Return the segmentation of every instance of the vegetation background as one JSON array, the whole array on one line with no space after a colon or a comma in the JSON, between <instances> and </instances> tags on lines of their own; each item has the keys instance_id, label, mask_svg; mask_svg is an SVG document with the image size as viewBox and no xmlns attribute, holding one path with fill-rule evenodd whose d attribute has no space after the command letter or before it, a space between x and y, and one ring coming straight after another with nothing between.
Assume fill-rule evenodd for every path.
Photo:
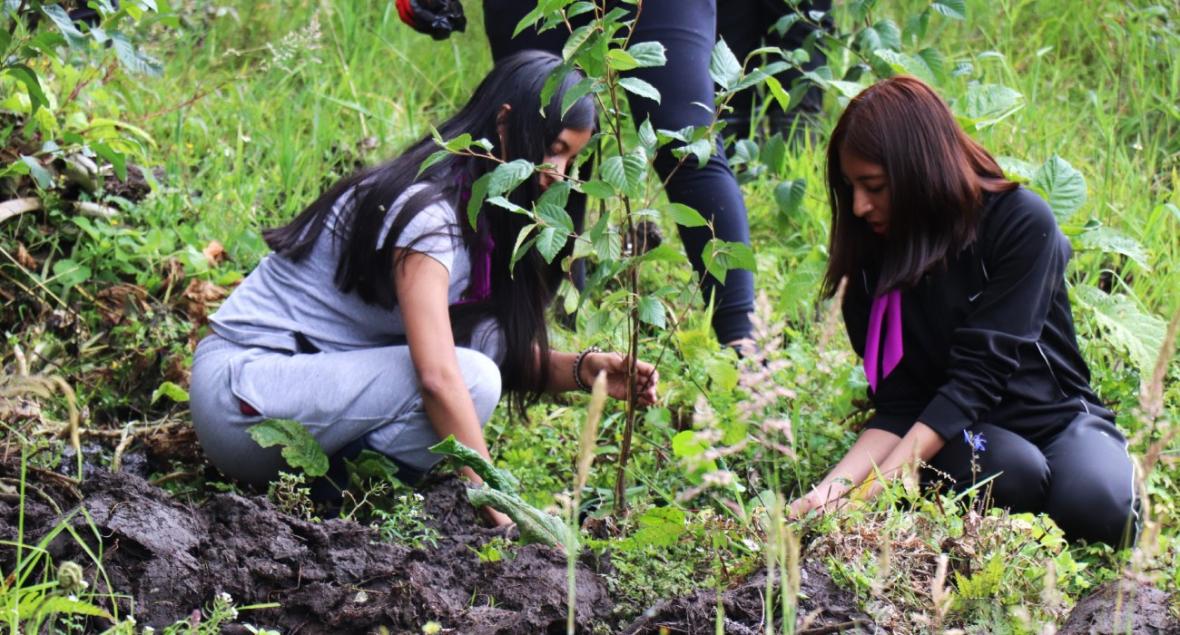
<instances>
[{"instance_id":1,"label":"vegetation background","mask_svg":"<svg viewBox=\"0 0 1180 635\"><path fill-rule=\"evenodd\" d=\"M781 567L785 585L799 565L790 546L802 540L804 558L819 560L877 621L902 632L940 625L1025 633L1062 621L1076 600L1099 584L1131 572L1172 593L1180 586L1180 444L1180 370L1170 359L1180 301L1180 65L1180 10L1174 3L983 0L937 3L909 1L841 3L834 17L849 46L832 50L831 66L844 70L881 45L898 53L871 71L928 73L974 135L1013 175L1047 193L1077 251L1068 271L1080 341L1100 397L1114 408L1139 463L1150 523L1136 550L1118 553L1099 546L1066 546L1048 519L976 512L968 500L894 504L909 495L900 485L877 502L784 528L780 505L805 489L850 444L864 415L864 380L831 309L814 301L825 258L828 209L823 184L824 138L853 88L837 80L824 83L825 111L813 131L791 144L755 133L726 147L742 179L751 221L759 293L758 332L767 366L744 366L716 345L682 259L654 260L642 269L638 287L661 297L660 325L643 331L639 350L662 363L665 401L640 417L628 470L628 515L610 515L624 418L608 406L592 451L600 457L579 500L583 513L617 522L621 538L590 545L613 549L619 612L634 615L656 600L701 587L724 588L759 566ZM468 31L437 42L400 24L393 3L306 1L178 1L145 5L124 21L140 48L31 40L32 54L6 40L0 89L0 203L35 198L40 209L0 214L0 320L5 398L37 390L36 406L5 404L2 434L39 465L69 464L69 389L49 397L47 382L30 389L30 378L60 377L76 396L82 438L103 443L99 460L117 465L130 437L185 427L186 369L205 317L267 251L259 231L293 216L337 178L396 153L462 104L491 64L478 3L467 3ZM528 503L557 509L569 496L586 408L578 398L536 406L525 422L501 409L487 431L498 464L518 475ZM624 318L608 284L579 311L577 332L560 331L555 339L571 350L594 344L626 349ZM200 498L212 486L182 458L162 472L178 496ZM38 75L46 107L36 110L37 97L18 64ZM78 153L91 159L93 188L77 176ZM948 576L940 553L962 564ZM672 218L663 218L663 234L675 236Z\"/></svg>"}]
</instances>

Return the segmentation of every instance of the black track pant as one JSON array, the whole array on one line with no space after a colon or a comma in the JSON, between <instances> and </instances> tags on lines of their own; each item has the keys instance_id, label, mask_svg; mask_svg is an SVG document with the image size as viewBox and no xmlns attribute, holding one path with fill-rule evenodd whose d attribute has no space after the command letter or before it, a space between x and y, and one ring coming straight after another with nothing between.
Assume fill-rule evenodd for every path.
<instances>
[{"instance_id":1,"label":"black track pant","mask_svg":"<svg viewBox=\"0 0 1180 635\"><path fill-rule=\"evenodd\" d=\"M1047 513L1071 540L1084 539L1091 542L1103 542L1119 548L1133 539L1139 529L1138 506L1135 495L1134 468L1126 449L1125 438L1112 422L1092 414L1082 412L1055 432L1033 441L1010 430L986 423L975 424L968 431L985 436L986 449L975 453L978 474L971 474L972 450L963 436L950 440L922 472L923 485L949 484L956 490L966 489L994 474L1000 474L989 483L993 505L1017 512Z\"/></svg>"},{"instance_id":2,"label":"black track pant","mask_svg":"<svg viewBox=\"0 0 1180 635\"><path fill-rule=\"evenodd\" d=\"M665 67L637 69L631 73L653 85L661 93L661 103L630 95L630 107L637 123L650 117L653 128L675 130L690 126L707 126L713 120L714 85L708 71L711 53L716 39L716 0L649 0L645 2L632 42L659 41L667 48ZM667 193L669 200L690 206L712 221L717 239L750 244L747 213L739 187L720 146L703 168L697 169L695 157L676 170L678 161L666 146L655 159L655 170L662 180L668 178ZM753 272L737 269L729 271L722 286L705 271L700 254L713 235L708 228L678 228L690 262L702 280L706 301L715 294L713 328L722 344L751 335L750 313L753 309ZM535 3L518 0L484 0L485 26L495 60L524 49L541 49L559 54L568 34L561 28L538 34L531 28L512 38L516 25ZM584 209L569 210L578 222Z\"/></svg>"}]
</instances>

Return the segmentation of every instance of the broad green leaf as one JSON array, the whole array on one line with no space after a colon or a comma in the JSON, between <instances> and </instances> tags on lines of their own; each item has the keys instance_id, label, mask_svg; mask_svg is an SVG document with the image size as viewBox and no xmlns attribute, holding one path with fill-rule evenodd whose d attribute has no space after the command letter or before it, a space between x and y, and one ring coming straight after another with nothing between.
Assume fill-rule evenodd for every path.
<instances>
[{"instance_id":1,"label":"broad green leaf","mask_svg":"<svg viewBox=\"0 0 1180 635\"><path fill-rule=\"evenodd\" d=\"M703 168L708 162L714 148L714 144L711 139L705 138L697 139L684 146L673 149L673 155L679 158L689 155L693 155L697 160L697 169Z\"/></svg>"},{"instance_id":2,"label":"broad green leaf","mask_svg":"<svg viewBox=\"0 0 1180 635\"><path fill-rule=\"evenodd\" d=\"M458 136L450 140L446 141L443 145L445 149L454 152L465 150L473 143L472 135L468 133L463 133Z\"/></svg>"},{"instance_id":3,"label":"broad green leaf","mask_svg":"<svg viewBox=\"0 0 1180 635\"><path fill-rule=\"evenodd\" d=\"M640 126L638 130L639 139L644 148L645 152L649 155L654 155L659 145L659 139L649 119L646 119Z\"/></svg>"},{"instance_id":4,"label":"broad green leaf","mask_svg":"<svg viewBox=\"0 0 1180 635\"><path fill-rule=\"evenodd\" d=\"M142 74L155 77L162 75L162 64L135 47L126 37L119 33L111 33L111 41L117 57L122 65L133 74Z\"/></svg>"},{"instance_id":5,"label":"broad green leaf","mask_svg":"<svg viewBox=\"0 0 1180 635\"><path fill-rule=\"evenodd\" d=\"M89 266L78 263L70 259L63 259L55 262L53 268L54 280L65 288L70 288L78 285L90 279L92 274L92 270Z\"/></svg>"},{"instance_id":6,"label":"broad green leaf","mask_svg":"<svg viewBox=\"0 0 1180 635\"><path fill-rule=\"evenodd\" d=\"M640 42L631 46L627 51L637 63L639 67L658 67L666 65L665 46L658 42Z\"/></svg>"},{"instance_id":7,"label":"broad green leaf","mask_svg":"<svg viewBox=\"0 0 1180 635\"><path fill-rule=\"evenodd\" d=\"M939 0L930 4L930 8L943 16L957 20L965 20L967 10L965 0Z\"/></svg>"},{"instance_id":8,"label":"broad green leaf","mask_svg":"<svg viewBox=\"0 0 1180 635\"><path fill-rule=\"evenodd\" d=\"M932 70L922 58L912 55L888 49L878 49L873 51L873 55L886 64L896 74L907 74L912 75L930 84L936 83Z\"/></svg>"},{"instance_id":9,"label":"broad green leaf","mask_svg":"<svg viewBox=\"0 0 1180 635\"><path fill-rule=\"evenodd\" d=\"M53 176L35 157L23 155L19 158L27 167L30 175L39 189L46 190L53 187Z\"/></svg>"},{"instance_id":10,"label":"broad green leaf","mask_svg":"<svg viewBox=\"0 0 1180 635\"><path fill-rule=\"evenodd\" d=\"M588 77L580 80L563 95L561 107L561 116L564 117L571 108L582 98L594 90L596 85L596 80Z\"/></svg>"},{"instance_id":11,"label":"broad green leaf","mask_svg":"<svg viewBox=\"0 0 1180 635\"><path fill-rule=\"evenodd\" d=\"M626 173L622 156L616 155L608 158L600 165L600 174L603 180L617 191L622 192L629 192Z\"/></svg>"},{"instance_id":12,"label":"broad green leaf","mask_svg":"<svg viewBox=\"0 0 1180 635\"><path fill-rule=\"evenodd\" d=\"M67 11L59 4L49 4L47 5L42 5L41 9L51 20L64 37L71 48L80 49L85 48L86 44L86 40L85 36L74 24L70 18Z\"/></svg>"},{"instance_id":13,"label":"broad green leaf","mask_svg":"<svg viewBox=\"0 0 1180 635\"><path fill-rule=\"evenodd\" d=\"M939 84L945 81L947 75L946 60L945 56L937 49L932 47L927 47L918 52L918 57L925 62Z\"/></svg>"},{"instance_id":14,"label":"broad green leaf","mask_svg":"<svg viewBox=\"0 0 1180 635\"><path fill-rule=\"evenodd\" d=\"M640 66L639 62L632 56L628 52L621 49L610 49L607 54L607 62L609 67L614 70L622 72L634 69Z\"/></svg>"},{"instance_id":15,"label":"broad green leaf","mask_svg":"<svg viewBox=\"0 0 1180 635\"><path fill-rule=\"evenodd\" d=\"M537 238L530 239L531 233L538 229L539 225L535 223L528 225L520 230L516 239L510 259L510 271L513 277L518 262L528 251Z\"/></svg>"},{"instance_id":16,"label":"broad green leaf","mask_svg":"<svg viewBox=\"0 0 1180 635\"><path fill-rule=\"evenodd\" d=\"M325 475L329 467L329 460L323 449L306 428L297 421L282 419L270 419L247 428L249 435L261 447L281 446L281 454L290 466L303 470L306 475L313 478Z\"/></svg>"},{"instance_id":17,"label":"broad green leaf","mask_svg":"<svg viewBox=\"0 0 1180 635\"><path fill-rule=\"evenodd\" d=\"M55 595L43 596L37 593L36 601L28 604L22 601L17 612L19 617L23 619L37 620L46 616L57 614L65 615L97 617L112 621L115 619L109 612L95 605L85 601L62 595Z\"/></svg>"},{"instance_id":18,"label":"broad green leaf","mask_svg":"<svg viewBox=\"0 0 1180 635\"><path fill-rule=\"evenodd\" d=\"M805 178L783 181L775 188L774 195L781 216L785 218L792 218L797 214L805 198L807 182Z\"/></svg>"},{"instance_id":19,"label":"broad green leaf","mask_svg":"<svg viewBox=\"0 0 1180 635\"><path fill-rule=\"evenodd\" d=\"M1131 299L1124 295L1108 294L1093 286L1074 286L1073 296L1082 309L1090 311L1095 322L1107 335L1105 340L1124 352L1142 377L1149 377L1154 369L1158 353L1162 347L1166 328L1165 320L1145 312Z\"/></svg>"},{"instance_id":20,"label":"broad green leaf","mask_svg":"<svg viewBox=\"0 0 1180 635\"><path fill-rule=\"evenodd\" d=\"M516 494L519 490L519 482L510 472L497 468L490 462L474 450L457 441L453 435L449 435L446 439L427 449L431 452L452 458L462 465L471 468L490 488L509 494Z\"/></svg>"},{"instance_id":21,"label":"broad green leaf","mask_svg":"<svg viewBox=\"0 0 1180 635\"><path fill-rule=\"evenodd\" d=\"M467 498L472 505L478 507L487 506L498 510L511 518L517 526L522 544L540 544L563 549L570 553L577 553L579 540L576 532L559 518L537 509L527 503L517 495L485 486L467 488Z\"/></svg>"},{"instance_id":22,"label":"broad green leaf","mask_svg":"<svg viewBox=\"0 0 1180 635\"><path fill-rule=\"evenodd\" d=\"M995 84L982 84L971 81L964 96L952 102L952 109L978 130L994 125L1021 109L1024 105L1022 94L1006 86Z\"/></svg>"},{"instance_id":23,"label":"broad green leaf","mask_svg":"<svg viewBox=\"0 0 1180 635\"><path fill-rule=\"evenodd\" d=\"M1065 218L1080 208L1085 202L1087 198L1085 178L1081 174L1060 156L1054 155L1037 170L1030 185L1044 195L1056 217L1060 220Z\"/></svg>"},{"instance_id":24,"label":"broad green leaf","mask_svg":"<svg viewBox=\"0 0 1180 635\"><path fill-rule=\"evenodd\" d=\"M178 403L185 403L189 401L189 393L182 387L170 381L163 381L151 395L151 403L154 404L162 397L167 397L172 401Z\"/></svg>"},{"instance_id":25,"label":"broad green leaf","mask_svg":"<svg viewBox=\"0 0 1180 635\"><path fill-rule=\"evenodd\" d=\"M686 523L686 516L682 510L672 507L653 507L644 512L638 519L638 529L634 534L623 541L622 549L652 546L659 547L669 547L676 544L685 531Z\"/></svg>"},{"instance_id":26,"label":"broad green leaf","mask_svg":"<svg viewBox=\"0 0 1180 635\"><path fill-rule=\"evenodd\" d=\"M634 77L624 77L618 80L619 85L628 92L654 101L660 104L661 98L659 91L649 83L641 79Z\"/></svg>"},{"instance_id":27,"label":"broad green leaf","mask_svg":"<svg viewBox=\"0 0 1180 635\"><path fill-rule=\"evenodd\" d=\"M622 162L627 186L626 193L633 197L639 196L642 192L646 182L648 167L646 154L642 148L635 148L622 158Z\"/></svg>"},{"instance_id":28,"label":"broad green leaf","mask_svg":"<svg viewBox=\"0 0 1180 635\"><path fill-rule=\"evenodd\" d=\"M742 65L725 42L723 38L719 38L712 51L709 70L711 78L724 90L728 90L738 82L742 74Z\"/></svg>"},{"instance_id":29,"label":"broad green leaf","mask_svg":"<svg viewBox=\"0 0 1180 635\"><path fill-rule=\"evenodd\" d=\"M1006 156L998 156L996 159L1007 179L1019 182L1029 182L1034 178L1037 170L1036 166L1023 160L1017 158Z\"/></svg>"},{"instance_id":30,"label":"broad green leaf","mask_svg":"<svg viewBox=\"0 0 1180 635\"><path fill-rule=\"evenodd\" d=\"M772 96L780 108L785 112L789 110L791 102L790 94L784 90L780 81L774 77L767 77L766 84Z\"/></svg>"},{"instance_id":31,"label":"broad green leaf","mask_svg":"<svg viewBox=\"0 0 1180 635\"><path fill-rule=\"evenodd\" d=\"M555 227L545 227L538 235L535 246L546 262L551 263L565 244L568 239L568 233L563 232Z\"/></svg>"},{"instance_id":32,"label":"broad green leaf","mask_svg":"<svg viewBox=\"0 0 1180 635\"><path fill-rule=\"evenodd\" d=\"M582 191L587 195L595 198L604 199L608 198L614 195L615 189L609 184L601 180L592 180L581 184Z\"/></svg>"},{"instance_id":33,"label":"broad green leaf","mask_svg":"<svg viewBox=\"0 0 1180 635\"><path fill-rule=\"evenodd\" d=\"M510 193L531 176L534 170L534 166L530 161L523 159L518 159L498 165L492 172L487 191L489 195L494 196Z\"/></svg>"},{"instance_id":34,"label":"broad green leaf","mask_svg":"<svg viewBox=\"0 0 1180 635\"><path fill-rule=\"evenodd\" d=\"M389 457L369 449L363 449L355 459L345 459L345 463L349 476L349 482L357 488L363 488L367 485L374 482L394 482L398 469Z\"/></svg>"},{"instance_id":35,"label":"broad green leaf","mask_svg":"<svg viewBox=\"0 0 1180 635\"><path fill-rule=\"evenodd\" d=\"M679 203L670 203L666 210L667 215L678 225L691 228L705 226L708 224L707 220L696 210L686 205Z\"/></svg>"},{"instance_id":36,"label":"broad green leaf","mask_svg":"<svg viewBox=\"0 0 1180 635\"><path fill-rule=\"evenodd\" d=\"M123 181L127 181L126 155L117 151L107 144L99 142L94 142L89 144L91 149L98 155L110 163L114 169L117 177Z\"/></svg>"},{"instance_id":37,"label":"broad green leaf","mask_svg":"<svg viewBox=\"0 0 1180 635\"><path fill-rule=\"evenodd\" d=\"M27 92L29 96L33 111L48 105L48 100L40 83L37 73L29 67L23 64L13 64L3 67L2 71L14 76L25 85Z\"/></svg>"},{"instance_id":38,"label":"broad green leaf","mask_svg":"<svg viewBox=\"0 0 1180 635\"><path fill-rule=\"evenodd\" d=\"M575 29L571 32L564 45L562 51L562 57L568 63L581 49L595 32L595 24L586 24Z\"/></svg>"},{"instance_id":39,"label":"broad green leaf","mask_svg":"<svg viewBox=\"0 0 1180 635\"><path fill-rule=\"evenodd\" d=\"M705 365L706 371L717 390L724 392L728 392L736 388L740 379L738 369L730 358L718 356L714 356L706 360Z\"/></svg>"},{"instance_id":40,"label":"broad green leaf","mask_svg":"<svg viewBox=\"0 0 1180 635\"><path fill-rule=\"evenodd\" d=\"M777 132L764 142L761 149L759 160L766 165L773 175L777 175L782 174L785 170L787 157L788 153L786 143L781 135Z\"/></svg>"},{"instance_id":41,"label":"broad green leaf","mask_svg":"<svg viewBox=\"0 0 1180 635\"><path fill-rule=\"evenodd\" d=\"M1117 253L1126 256L1134 261L1143 269L1150 271L1149 256L1145 247L1138 241L1110 227L1098 227L1080 234L1076 239L1076 244L1083 249L1100 251L1106 253Z\"/></svg>"},{"instance_id":42,"label":"broad green leaf","mask_svg":"<svg viewBox=\"0 0 1180 635\"><path fill-rule=\"evenodd\" d=\"M638 306L638 314L640 321L662 329L666 327L666 312L663 303L657 298L653 296L644 296L639 299Z\"/></svg>"},{"instance_id":43,"label":"broad green leaf","mask_svg":"<svg viewBox=\"0 0 1180 635\"><path fill-rule=\"evenodd\" d=\"M756 270L756 262L751 247L742 243L730 242L714 238L707 243L702 253L702 259L708 273L712 275L720 282L724 283L727 272L732 269L746 269L752 271Z\"/></svg>"}]
</instances>

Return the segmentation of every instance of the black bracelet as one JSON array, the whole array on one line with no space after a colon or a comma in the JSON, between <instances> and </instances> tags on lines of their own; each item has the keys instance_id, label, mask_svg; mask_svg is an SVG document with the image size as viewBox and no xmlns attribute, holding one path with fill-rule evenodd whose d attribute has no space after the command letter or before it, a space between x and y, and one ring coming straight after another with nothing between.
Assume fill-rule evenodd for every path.
<instances>
[{"instance_id":1,"label":"black bracelet","mask_svg":"<svg viewBox=\"0 0 1180 635\"><path fill-rule=\"evenodd\" d=\"M574 362L573 367L573 378L576 387L585 392L591 392L591 387L582 381L580 373L582 364L588 354L593 353L601 352L600 348L596 346L590 346L579 353Z\"/></svg>"}]
</instances>

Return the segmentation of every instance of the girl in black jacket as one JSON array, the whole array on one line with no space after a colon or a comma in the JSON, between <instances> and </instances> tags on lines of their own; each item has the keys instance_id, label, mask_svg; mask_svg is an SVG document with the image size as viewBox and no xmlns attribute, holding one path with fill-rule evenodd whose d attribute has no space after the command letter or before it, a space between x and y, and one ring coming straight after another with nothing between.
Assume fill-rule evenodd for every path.
<instances>
[{"instance_id":1,"label":"girl in black jacket","mask_svg":"<svg viewBox=\"0 0 1180 635\"><path fill-rule=\"evenodd\" d=\"M1089 371L1078 350L1063 273L1071 251L1047 204L1035 194L1005 179L996 161L960 129L948 107L930 87L911 77L897 77L876 83L852 100L833 131L828 151L828 183L832 213L830 260L824 283L824 297L833 297L841 280L847 280L842 310L852 346L862 358L876 412L851 450L817 486L790 506L793 516L827 508L858 486L870 497L883 487L873 476L894 477L920 459L923 485L947 484L959 490L997 474L989 486L993 503L1016 512L1046 512L1070 538L1125 545L1138 531L1133 466L1111 412L1101 405L1089 385Z\"/></svg>"}]
</instances>

